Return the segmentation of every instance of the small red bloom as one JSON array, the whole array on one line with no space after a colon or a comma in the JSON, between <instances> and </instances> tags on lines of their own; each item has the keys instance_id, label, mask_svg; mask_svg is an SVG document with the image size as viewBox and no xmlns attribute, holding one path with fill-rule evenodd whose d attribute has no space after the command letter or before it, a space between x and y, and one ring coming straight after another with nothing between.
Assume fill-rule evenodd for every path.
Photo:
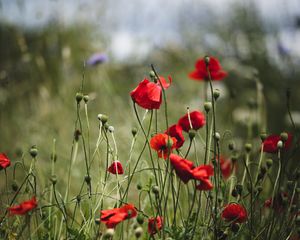
<instances>
[{"instance_id":1,"label":"small red bloom","mask_svg":"<svg viewBox=\"0 0 300 240\"><path fill-rule=\"evenodd\" d=\"M163 218L159 216L155 218L153 217L149 218L148 221L148 232L150 235L154 235L155 234L160 230L161 230L161 229L163 225Z\"/></svg>"},{"instance_id":2,"label":"small red bloom","mask_svg":"<svg viewBox=\"0 0 300 240\"><path fill-rule=\"evenodd\" d=\"M158 81L157 83L151 82L147 79L146 78L141 82L139 84L130 94L133 101L137 103L142 108L151 110L152 109L159 109L162 102L162 89L160 83L161 82L163 88L166 89L170 86L172 80L170 76L169 79L169 83L165 82L167 81L162 77L160 77L160 82Z\"/></svg>"},{"instance_id":3,"label":"small red bloom","mask_svg":"<svg viewBox=\"0 0 300 240\"><path fill-rule=\"evenodd\" d=\"M264 207L269 208L271 208L278 212L279 212L283 211L285 206L284 201L284 199L287 199L288 203L290 200L288 194L285 192L281 192L276 195L275 194L273 206L272 205L273 200L272 197L264 201Z\"/></svg>"},{"instance_id":4,"label":"small red bloom","mask_svg":"<svg viewBox=\"0 0 300 240\"><path fill-rule=\"evenodd\" d=\"M171 154L170 156L170 160L172 165L175 170L176 173L181 180L185 183L187 183L191 178L192 180L194 176L193 175L192 169L194 169L194 164L190 161L179 156L174 154Z\"/></svg>"},{"instance_id":5,"label":"small red bloom","mask_svg":"<svg viewBox=\"0 0 300 240\"><path fill-rule=\"evenodd\" d=\"M168 128L168 129L165 133L172 137L176 138L177 142L176 143L176 149L180 148L184 143L185 140L183 134L182 135L182 130L181 126L180 126L176 124L175 124Z\"/></svg>"},{"instance_id":6,"label":"small red bloom","mask_svg":"<svg viewBox=\"0 0 300 240\"><path fill-rule=\"evenodd\" d=\"M157 134L151 138L150 143L151 148L157 151L159 157L162 157L166 159L171 152L176 146L176 142L177 142L176 138L172 137L171 137L166 134L158 133L160 134Z\"/></svg>"},{"instance_id":7,"label":"small red bloom","mask_svg":"<svg viewBox=\"0 0 300 240\"><path fill-rule=\"evenodd\" d=\"M28 212L37 207L37 201L35 197L33 197L33 198L27 201L22 202L20 205L13 206L8 208L8 210L10 213L10 215L24 215Z\"/></svg>"},{"instance_id":8,"label":"small red bloom","mask_svg":"<svg viewBox=\"0 0 300 240\"><path fill-rule=\"evenodd\" d=\"M11 163L9 159L5 153L0 153L0 170L4 169L10 166Z\"/></svg>"},{"instance_id":9,"label":"small red bloom","mask_svg":"<svg viewBox=\"0 0 300 240\"><path fill-rule=\"evenodd\" d=\"M121 222L127 219L133 218L137 216L137 212L133 204L128 204L118 208L117 208L106 210L102 210L101 213L101 219L100 217L101 222L104 222L108 228L115 228L116 225Z\"/></svg>"},{"instance_id":10,"label":"small red bloom","mask_svg":"<svg viewBox=\"0 0 300 240\"><path fill-rule=\"evenodd\" d=\"M225 179L229 178L232 173L234 165L233 167L232 161L221 156L216 160L220 160L220 167L223 178Z\"/></svg>"},{"instance_id":11,"label":"small red bloom","mask_svg":"<svg viewBox=\"0 0 300 240\"><path fill-rule=\"evenodd\" d=\"M190 116L190 120L188 114L186 114L182 117L179 119L178 123L179 127L180 125L184 131L187 132L191 129L191 126L192 124L192 128L195 130L197 130L205 125L206 121L205 119L205 115L201 112L197 111L194 111L189 114ZM190 124L190 121L192 123Z\"/></svg>"},{"instance_id":12,"label":"small red bloom","mask_svg":"<svg viewBox=\"0 0 300 240\"><path fill-rule=\"evenodd\" d=\"M109 172L113 174L117 174L118 173L120 175L124 173L124 171L121 163L119 162L121 161L114 161L109 167L107 170Z\"/></svg>"},{"instance_id":13,"label":"small red bloom","mask_svg":"<svg viewBox=\"0 0 300 240\"><path fill-rule=\"evenodd\" d=\"M235 223L242 223L246 221L247 219L247 212L245 208L241 205L236 203L231 203L227 205L226 205L221 214L222 218L226 220L224 221L231 221Z\"/></svg>"},{"instance_id":14,"label":"small red bloom","mask_svg":"<svg viewBox=\"0 0 300 240\"><path fill-rule=\"evenodd\" d=\"M280 136L278 135L271 135L265 139L263 143L263 151L269 153L276 153L278 149L277 146L278 141L280 140ZM288 134L288 138L284 144L284 149L287 150L291 147L291 145L293 137L289 132Z\"/></svg>"},{"instance_id":15,"label":"small red bloom","mask_svg":"<svg viewBox=\"0 0 300 240\"><path fill-rule=\"evenodd\" d=\"M213 167L210 165L200 165L192 170L193 178L200 181L200 184L195 187L199 190L211 190L213 187L213 185L211 181L210 180L210 175L211 177L214 173Z\"/></svg>"},{"instance_id":16,"label":"small red bloom","mask_svg":"<svg viewBox=\"0 0 300 240\"><path fill-rule=\"evenodd\" d=\"M221 80L227 76L228 74L222 68L218 60L219 59L217 59L213 57L209 57L209 60L208 69L210 73L212 80ZM204 58L200 58L202 59L198 59L195 65L195 70L189 74L189 76L191 79L203 81L201 80L209 80L209 76L207 72L206 65Z\"/></svg>"}]
</instances>

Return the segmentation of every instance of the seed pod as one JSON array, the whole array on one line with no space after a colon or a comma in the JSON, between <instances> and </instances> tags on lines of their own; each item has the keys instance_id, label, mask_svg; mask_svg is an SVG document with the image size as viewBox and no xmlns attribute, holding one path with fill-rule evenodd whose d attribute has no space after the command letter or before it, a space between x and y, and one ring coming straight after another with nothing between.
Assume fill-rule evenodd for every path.
<instances>
[{"instance_id":1,"label":"seed pod","mask_svg":"<svg viewBox=\"0 0 300 240\"><path fill-rule=\"evenodd\" d=\"M143 215L139 214L137 217L137 221L141 226L144 222L144 218Z\"/></svg>"},{"instance_id":2,"label":"seed pod","mask_svg":"<svg viewBox=\"0 0 300 240\"><path fill-rule=\"evenodd\" d=\"M266 162L267 167L270 168L271 168L273 164L273 160L271 159L267 159Z\"/></svg>"},{"instance_id":3,"label":"seed pod","mask_svg":"<svg viewBox=\"0 0 300 240\"><path fill-rule=\"evenodd\" d=\"M37 154L38 154L38 150L34 144L30 149L29 151L30 155L34 158L36 158Z\"/></svg>"},{"instance_id":4,"label":"seed pod","mask_svg":"<svg viewBox=\"0 0 300 240\"><path fill-rule=\"evenodd\" d=\"M210 102L205 102L204 104L204 108L207 113L211 110L212 106L212 103Z\"/></svg>"},{"instance_id":5,"label":"seed pod","mask_svg":"<svg viewBox=\"0 0 300 240\"><path fill-rule=\"evenodd\" d=\"M81 93L76 93L76 97L75 98L78 104L80 103L83 98L83 94Z\"/></svg>"}]
</instances>

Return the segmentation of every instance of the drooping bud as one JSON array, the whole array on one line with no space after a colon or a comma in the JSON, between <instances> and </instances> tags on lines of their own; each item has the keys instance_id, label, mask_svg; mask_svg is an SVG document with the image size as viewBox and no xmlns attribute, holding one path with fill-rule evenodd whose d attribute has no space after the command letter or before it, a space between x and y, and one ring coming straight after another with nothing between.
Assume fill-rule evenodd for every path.
<instances>
[{"instance_id":1,"label":"drooping bud","mask_svg":"<svg viewBox=\"0 0 300 240\"><path fill-rule=\"evenodd\" d=\"M75 130L74 134L74 138L77 143L79 139L80 135L81 137L81 132L78 128L77 130Z\"/></svg>"},{"instance_id":2,"label":"drooping bud","mask_svg":"<svg viewBox=\"0 0 300 240\"><path fill-rule=\"evenodd\" d=\"M135 128L132 128L131 132L134 138L136 135L138 130L136 129L138 128L133 127Z\"/></svg>"},{"instance_id":3,"label":"drooping bud","mask_svg":"<svg viewBox=\"0 0 300 240\"><path fill-rule=\"evenodd\" d=\"M139 224L142 225L144 222L144 218L142 214L140 214L136 217L138 218L136 219Z\"/></svg>"},{"instance_id":4,"label":"drooping bud","mask_svg":"<svg viewBox=\"0 0 300 240\"><path fill-rule=\"evenodd\" d=\"M220 134L217 132L215 132L214 135L214 139L217 141L221 140L220 139Z\"/></svg>"},{"instance_id":5,"label":"drooping bud","mask_svg":"<svg viewBox=\"0 0 300 240\"><path fill-rule=\"evenodd\" d=\"M29 152L30 154L34 159L36 157L38 153L38 149L37 149L36 145L34 145L30 148Z\"/></svg>"},{"instance_id":6,"label":"drooping bud","mask_svg":"<svg viewBox=\"0 0 300 240\"><path fill-rule=\"evenodd\" d=\"M260 136L262 142L265 142L263 141L267 138L267 134L265 133L261 133Z\"/></svg>"},{"instance_id":7,"label":"drooping bud","mask_svg":"<svg viewBox=\"0 0 300 240\"><path fill-rule=\"evenodd\" d=\"M80 103L83 98L83 94L78 92L77 94L76 92L76 97L75 97L78 104Z\"/></svg>"},{"instance_id":8,"label":"drooping bud","mask_svg":"<svg viewBox=\"0 0 300 240\"><path fill-rule=\"evenodd\" d=\"M159 187L157 186L153 186L152 189L152 193L154 193L156 195L160 194L159 193Z\"/></svg>"},{"instance_id":9,"label":"drooping bud","mask_svg":"<svg viewBox=\"0 0 300 240\"><path fill-rule=\"evenodd\" d=\"M113 237L115 230L112 228L108 228L104 234L103 237L105 239L111 239Z\"/></svg>"},{"instance_id":10,"label":"drooping bud","mask_svg":"<svg viewBox=\"0 0 300 240\"><path fill-rule=\"evenodd\" d=\"M213 96L216 101L219 97L220 95L220 90L218 89L214 89L213 92Z\"/></svg>"},{"instance_id":11,"label":"drooping bud","mask_svg":"<svg viewBox=\"0 0 300 240\"><path fill-rule=\"evenodd\" d=\"M284 132L283 131L280 135L280 140L281 138L282 142L286 142L288 139L288 133Z\"/></svg>"},{"instance_id":12,"label":"drooping bud","mask_svg":"<svg viewBox=\"0 0 300 240\"><path fill-rule=\"evenodd\" d=\"M252 144L251 143L246 143L245 146L246 153L247 151L249 153L252 149Z\"/></svg>"},{"instance_id":13,"label":"drooping bud","mask_svg":"<svg viewBox=\"0 0 300 240\"><path fill-rule=\"evenodd\" d=\"M277 148L280 149L284 148L283 147L283 141L279 140L277 144Z\"/></svg>"},{"instance_id":14,"label":"drooping bud","mask_svg":"<svg viewBox=\"0 0 300 240\"><path fill-rule=\"evenodd\" d=\"M134 232L135 234L135 236L137 239L141 237L143 233L143 231L142 227L137 227Z\"/></svg>"},{"instance_id":15,"label":"drooping bud","mask_svg":"<svg viewBox=\"0 0 300 240\"><path fill-rule=\"evenodd\" d=\"M83 99L86 104L89 100L89 96L87 95L86 94L83 98Z\"/></svg>"},{"instance_id":16,"label":"drooping bud","mask_svg":"<svg viewBox=\"0 0 300 240\"><path fill-rule=\"evenodd\" d=\"M234 142L230 142L228 145L229 150L233 151L234 149L235 151L235 146Z\"/></svg>"},{"instance_id":17,"label":"drooping bud","mask_svg":"<svg viewBox=\"0 0 300 240\"><path fill-rule=\"evenodd\" d=\"M97 119L103 123L101 124L105 124L108 120L108 116L103 114L98 114L97 118L99 118Z\"/></svg>"},{"instance_id":18,"label":"drooping bud","mask_svg":"<svg viewBox=\"0 0 300 240\"><path fill-rule=\"evenodd\" d=\"M212 106L212 103L210 102L205 102L204 104L204 108L207 113L211 110Z\"/></svg>"},{"instance_id":19,"label":"drooping bud","mask_svg":"<svg viewBox=\"0 0 300 240\"><path fill-rule=\"evenodd\" d=\"M267 159L266 162L267 167L270 168L271 168L273 164L273 160L271 159Z\"/></svg>"},{"instance_id":20,"label":"drooping bud","mask_svg":"<svg viewBox=\"0 0 300 240\"><path fill-rule=\"evenodd\" d=\"M196 135L196 131L194 129L190 129L188 133L190 140L192 140Z\"/></svg>"}]
</instances>

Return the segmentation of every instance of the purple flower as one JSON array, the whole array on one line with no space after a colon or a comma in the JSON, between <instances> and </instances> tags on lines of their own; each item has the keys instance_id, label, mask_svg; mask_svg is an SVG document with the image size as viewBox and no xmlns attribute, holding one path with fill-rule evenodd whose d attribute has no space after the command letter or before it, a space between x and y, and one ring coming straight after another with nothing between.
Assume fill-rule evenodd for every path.
<instances>
[{"instance_id":1,"label":"purple flower","mask_svg":"<svg viewBox=\"0 0 300 240\"><path fill-rule=\"evenodd\" d=\"M89 66L93 66L106 62L108 59L107 55L102 53L96 53L94 54L87 60L86 64Z\"/></svg>"}]
</instances>

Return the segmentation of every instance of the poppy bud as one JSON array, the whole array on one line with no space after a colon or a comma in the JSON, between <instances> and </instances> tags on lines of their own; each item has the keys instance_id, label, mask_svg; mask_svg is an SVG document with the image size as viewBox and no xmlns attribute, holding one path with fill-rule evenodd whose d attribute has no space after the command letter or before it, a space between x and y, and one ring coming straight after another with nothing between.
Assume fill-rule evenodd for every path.
<instances>
[{"instance_id":1,"label":"poppy bud","mask_svg":"<svg viewBox=\"0 0 300 240\"><path fill-rule=\"evenodd\" d=\"M86 104L89 100L89 96L87 95L86 94L83 98L83 99Z\"/></svg>"},{"instance_id":2,"label":"poppy bud","mask_svg":"<svg viewBox=\"0 0 300 240\"><path fill-rule=\"evenodd\" d=\"M95 220L95 224L98 225L100 224L100 218L96 218Z\"/></svg>"},{"instance_id":3,"label":"poppy bud","mask_svg":"<svg viewBox=\"0 0 300 240\"><path fill-rule=\"evenodd\" d=\"M241 195L243 190L243 185L239 184L238 183L235 187L239 195Z\"/></svg>"},{"instance_id":4,"label":"poppy bud","mask_svg":"<svg viewBox=\"0 0 300 240\"><path fill-rule=\"evenodd\" d=\"M134 232L135 233L135 237L138 238L140 238L141 237L143 233L143 229L141 227L137 227Z\"/></svg>"},{"instance_id":5,"label":"poppy bud","mask_svg":"<svg viewBox=\"0 0 300 240\"><path fill-rule=\"evenodd\" d=\"M38 152L38 151L35 145L33 145L30 149L29 151L30 155L34 158L37 156Z\"/></svg>"},{"instance_id":6,"label":"poppy bud","mask_svg":"<svg viewBox=\"0 0 300 240\"><path fill-rule=\"evenodd\" d=\"M104 234L103 237L105 239L109 239L113 237L114 233L115 232L113 228L108 228Z\"/></svg>"},{"instance_id":7,"label":"poppy bud","mask_svg":"<svg viewBox=\"0 0 300 240\"><path fill-rule=\"evenodd\" d=\"M286 142L288 138L288 133L284 132L283 131L280 135L280 140L281 138L282 142Z\"/></svg>"},{"instance_id":8,"label":"poppy bud","mask_svg":"<svg viewBox=\"0 0 300 240\"><path fill-rule=\"evenodd\" d=\"M246 143L245 146L246 153L247 151L249 153L250 152L252 148L252 144L250 143Z\"/></svg>"},{"instance_id":9,"label":"poppy bud","mask_svg":"<svg viewBox=\"0 0 300 240\"><path fill-rule=\"evenodd\" d=\"M271 168L273 164L273 160L271 159L267 159L266 162L267 167L270 168Z\"/></svg>"},{"instance_id":10,"label":"poppy bud","mask_svg":"<svg viewBox=\"0 0 300 240\"><path fill-rule=\"evenodd\" d=\"M156 77L155 73L152 69L149 73L149 76L152 78Z\"/></svg>"},{"instance_id":11,"label":"poppy bud","mask_svg":"<svg viewBox=\"0 0 300 240\"><path fill-rule=\"evenodd\" d=\"M205 102L204 104L204 108L207 113L211 110L212 106L212 103L210 102Z\"/></svg>"},{"instance_id":12,"label":"poppy bud","mask_svg":"<svg viewBox=\"0 0 300 240\"><path fill-rule=\"evenodd\" d=\"M277 148L280 149L284 148L283 147L283 143L280 139L277 144Z\"/></svg>"},{"instance_id":13,"label":"poppy bud","mask_svg":"<svg viewBox=\"0 0 300 240\"><path fill-rule=\"evenodd\" d=\"M15 193L17 191L19 187L16 181L14 180L11 186L12 189Z\"/></svg>"},{"instance_id":14,"label":"poppy bud","mask_svg":"<svg viewBox=\"0 0 300 240\"><path fill-rule=\"evenodd\" d=\"M230 228L231 226L231 230L233 233L237 233L239 231L240 227L241 226L237 223L235 223L231 224Z\"/></svg>"},{"instance_id":15,"label":"poppy bud","mask_svg":"<svg viewBox=\"0 0 300 240\"><path fill-rule=\"evenodd\" d=\"M85 178L85 182L88 184L92 183L91 182L91 177L88 175L86 175Z\"/></svg>"},{"instance_id":16,"label":"poppy bud","mask_svg":"<svg viewBox=\"0 0 300 240\"><path fill-rule=\"evenodd\" d=\"M262 142L267 138L267 134L265 133L261 133L260 136Z\"/></svg>"},{"instance_id":17,"label":"poppy bud","mask_svg":"<svg viewBox=\"0 0 300 240\"><path fill-rule=\"evenodd\" d=\"M209 56L205 56L204 59L204 63L205 61L206 66L208 66L210 61L210 57Z\"/></svg>"},{"instance_id":18,"label":"poppy bud","mask_svg":"<svg viewBox=\"0 0 300 240\"><path fill-rule=\"evenodd\" d=\"M143 215L139 214L137 217L137 221L141 226L144 222L144 218Z\"/></svg>"},{"instance_id":19,"label":"poppy bud","mask_svg":"<svg viewBox=\"0 0 300 240\"><path fill-rule=\"evenodd\" d=\"M195 137L196 133L197 132L193 129L190 129L188 133L190 140L191 140Z\"/></svg>"},{"instance_id":20,"label":"poppy bud","mask_svg":"<svg viewBox=\"0 0 300 240\"><path fill-rule=\"evenodd\" d=\"M108 120L108 116L103 114L98 114L97 118L99 118L97 119L103 123L101 124L105 124Z\"/></svg>"},{"instance_id":21,"label":"poppy bud","mask_svg":"<svg viewBox=\"0 0 300 240\"><path fill-rule=\"evenodd\" d=\"M109 132L112 133L114 132L114 127L113 126L109 126L108 129Z\"/></svg>"},{"instance_id":22,"label":"poppy bud","mask_svg":"<svg viewBox=\"0 0 300 240\"><path fill-rule=\"evenodd\" d=\"M220 134L217 132L215 132L214 135L215 140L218 141L220 140Z\"/></svg>"},{"instance_id":23,"label":"poppy bud","mask_svg":"<svg viewBox=\"0 0 300 240\"><path fill-rule=\"evenodd\" d=\"M74 134L74 138L77 143L81 134L81 132L78 128L77 130L75 130Z\"/></svg>"},{"instance_id":24,"label":"poppy bud","mask_svg":"<svg viewBox=\"0 0 300 240\"><path fill-rule=\"evenodd\" d=\"M142 189L142 186L139 182L137 185L137 189L140 190Z\"/></svg>"},{"instance_id":25,"label":"poppy bud","mask_svg":"<svg viewBox=\"0 0 300 240\"><path fill-rule=\"evenodd\" d=\"M137 128L133 127L135 128L132 128L131 132L133 136L134 137L137 133L138 129L137 131Z\"/></svg>"},{"instance_id":26,"label":"poppy bud","mask_svg":"<svg viewBox=\"0 0 300 240\"><path fill-rule=\"evenodd\" d=\"M236 189L234 188L231 193L231 194L233 197L237 197L239 195Z\"/></svg>"},{"instance_id":27,"label":"poppy bud","mask_svg":"<svg viewBox=\"0 0 300 240\"><path fill-rule=\"evenodd\" d=\"M81 93L76 93L76 97L75 97L78 104L80 103L83 98L83 94Z\"/></svg>"},{"instance_id":28,"label":"poppy bud","mask_svg":"<svg viewBox=\"0 0 300 240\"><path fill-rule=\"evenodd\" d=\"M159 187L157 186L153 186L152 189L152 193L154 193L156 195L160 194L159 193Z\"/></svg>"},{"instance_id":29,"label":"poppy bud","mask_svg":"<svg viewBox=\"0 0 300 240\"><path fill-rule=\"evenodd\" d=\"M234 142L230 142L228 145L229 150L233 151L235 149L235 145Z\"/></svg>"},{"instance_id":30,"label":"poppy bud","mask_svg":"<svg viewBox=\"0 0 300 240\"><path fill-rule=\"evenodd\" d=\"M57 178L56 175L52 175L50 179L51 182L54 186L57 182Z\"/></svg>"},{"instance_id":31,"label":"poppy bud","mask_svg":"<svg viewBox=\"0 0 300 240\"><path fill-rule=\"evenodd\" d=\"M219 97L220 95L220 90L218 89L214 89L213 92L213 96L216 101Z\"/></svg>"}]
</instances>

